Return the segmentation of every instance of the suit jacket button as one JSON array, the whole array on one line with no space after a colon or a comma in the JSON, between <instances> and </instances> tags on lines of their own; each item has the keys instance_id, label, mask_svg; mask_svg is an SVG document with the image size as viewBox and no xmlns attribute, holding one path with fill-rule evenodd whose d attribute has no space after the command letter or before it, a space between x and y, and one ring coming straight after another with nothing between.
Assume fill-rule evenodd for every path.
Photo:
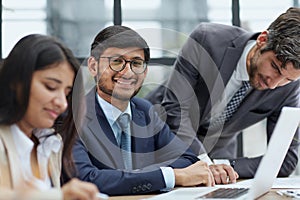
<instances>
[{"instance_id":1,"label":"suit jacket button","mask_svg":"<svg viewBox=\"0 0 300 200\"><path fill-rule=\"evenodd\" d=\"M132 193L136 193L137 191L137 189L138 188L134 187L133 186Z\"/></svg>"},{"instance_id":2,"label":"suit jacket button","mask_svg":"<svg viewBox=\"0 0 300 200\"><path fill-rule=\"evenodd\" d=\"M145 186L149 191L152 187L152 184L150 183L146 184Z\"/></svg>"},{"instance_id":3,"label":"suit jacket button","mask_svg":"<svg viewBox=\"0 0 300 200\"><path fill-rule=\"evenodd\" d=\"M144 186L143 184L142 189L143 192L147 190L147 186L145 184Z\"/></svg>"},{"instance_id":4,"label":"suit jacket button","mask_svg":"<svg viewBox=\"0 0 300 200\"><path fill-rule=\"evenodd\" d=\"M138 192L142 191L142 186L140 184L137 189L138 189Z\"/></svg>"}]
</instances>

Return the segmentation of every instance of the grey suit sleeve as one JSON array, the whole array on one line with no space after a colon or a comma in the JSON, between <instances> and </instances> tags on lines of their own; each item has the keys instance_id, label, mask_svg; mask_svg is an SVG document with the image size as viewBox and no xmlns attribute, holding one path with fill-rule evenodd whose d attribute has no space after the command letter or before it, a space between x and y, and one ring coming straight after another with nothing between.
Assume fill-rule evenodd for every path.
<instances>
[{"instance_id":1,"label":"grey suit sleeve","mask_svg":"<svg viewBox=\"0 0 300 200\"><path fill-rule=\"evenodd\" d=\"M166 111L167 117L167 123L174 132L184 141L191 146L191 149L198 155L206 152L201 142L197 137L196 130L198 129L199 123L204 107L200 106L198 101L199 95L204 99L210 96L201 96L203 94L207 94L213 90L214 84L221 82L223 84L222 80L214 81L219 72L214 62L205 50L200 44L199 41L195 41L191 36L184 45L175 63L174 69L166 86L166 90L162 104ZM197 34L198 40L205 36ZM202 88L198 88L200 84ZM206 92L201 91L204 89Z\"/></svg>"},{"instance_id":2,"label":"grey suit sleeve","mask_svg":"<svg viewBox=\"0 0 300 200\"><path fill-rule=\"evenodd\" d=\"M296 83L292 83L293 85L291 90L286 90L285 93L288 93L277 111L273 112L273 114L267 118L267 143L270 139L273 131L279 116L281 108L284 106L300 107L300 83L298 80ZM299 138L300 132L299 128L298 128L292 141L282 165L278 174L279 177L286 177L290 175L295 169L297 165L298 161L298 153L300 141ZM262 157L261 155L260 157L250 158L243 158L235 159L235 170L237 171L241 178L251 178L254 176L258 166Z\"/></svg>"},{"instance_id":3,"label":"grey suit sleeve","mask_svg":"<svg viewBox=\"0 0 300 200\"><path fill-rule=\"evenodd\" d=\"M278 174L278 177L288 177L295 169L297 165L298 159L299 139L299 129L296 133L294 138L290 146L282 165ZM262 156L258 156L260 157L251 158L243 157L244 158L231 159L230 162L234 161L234 170L238 173L240 178L253 178L257 170L259 164L262 158Z\"/></svg>"}]
</instances>

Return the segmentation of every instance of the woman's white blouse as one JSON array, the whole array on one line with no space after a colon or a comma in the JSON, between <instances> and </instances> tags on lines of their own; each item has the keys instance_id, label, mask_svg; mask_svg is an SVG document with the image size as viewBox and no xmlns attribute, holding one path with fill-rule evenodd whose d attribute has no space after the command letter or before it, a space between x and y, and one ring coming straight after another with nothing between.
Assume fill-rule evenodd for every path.
<instances>
[{"instance_id":1,"label":"woman's white blouse","mask_svg":"<svg viewBox=\"0 0 300 200\"><path fill-rule=\"evenodd\" d=\"M11 130L18 155L19 159L22 164L22 172L24 179L30 183L34 187L40 190L46 190L51 188L51 182L49 177L48 168L48 162L51 152L53 151L57 153L62 145L61 142L55 135L47 136L51 134L55 131L52 129L37 129L32 133L38 138L40 143L37 148L37 157L41 178L41 179L36 178L33 174L30 161L31 152L34 146L33 141L23 132L19 128L16 124L11 126Z\"/></svg>"}]
</instances>

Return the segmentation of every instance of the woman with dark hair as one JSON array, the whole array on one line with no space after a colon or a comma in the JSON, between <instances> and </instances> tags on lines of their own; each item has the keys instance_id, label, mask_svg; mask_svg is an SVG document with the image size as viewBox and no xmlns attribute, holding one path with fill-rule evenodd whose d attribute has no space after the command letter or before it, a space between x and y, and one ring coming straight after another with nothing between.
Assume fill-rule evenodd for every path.
<instances>
[{"instance_id":1,"label":"woman with dark hair","mask_svg":"<svg viewBox=\"0 0 300 200\"><path fill-rule=\"evenodd\" d=\"M14 47L8 56L3 62L0 69L0 186L1 194L13 195L11 197L18 199L95 199L98 189L92 184L73 179L60 188L61 165L63 164L65 169L73 169L71 150L75 136L75 128L72 109L72 88L80 65L70 50L58 41L51 37L37 34L32 34L21 39ZM61 119L63 126L59 129L60 134L53 128L56 123ZM58 117L62 115L63 113L64 117Z\"/></svg>"}]
</instances>

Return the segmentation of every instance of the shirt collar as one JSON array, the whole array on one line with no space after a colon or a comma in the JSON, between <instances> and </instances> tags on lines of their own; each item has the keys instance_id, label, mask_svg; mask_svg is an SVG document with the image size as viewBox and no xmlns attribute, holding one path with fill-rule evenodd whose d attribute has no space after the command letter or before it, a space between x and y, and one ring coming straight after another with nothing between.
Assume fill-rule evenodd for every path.
<instances>
[{"instance_id":1,"label":"shirt collar","mask_svg":"<svg viewBox=\"0 0 300 200\"><path fill-rule=\"evenodd\" d=\"M123 112L121 111L117 108L100 97L98 93L96 93L97 100L103 111L111 126L113 125L113 123L117 120L120 115L124 113L128 114L130 119L132 118L131 107L129 102L128 105L125 111Z\"/></svg>"},{"instance_id":2,"label":"shirt collar","mask_svg":"<svg viewBox=\"0 0 300 200\"><path fill-rule=\"evenodd\" d=\"M41 153L43 153L47 156L45 157L49 157L52 151L56 153L58 152L62 144L61 145L61 140L54 134L52 134L56 131L52 128L45 128L43 129L35 129L33 132L33 133L38 139L40 143L37 148L37 150Z\"/></svg>"},{"instance_id":3,"label":"shirt collar","mask_svg":"<svg viewBox=\"0 0 300 200\"><path fill-rule=\"evenodd\" d=\"M22 131L21 130L16 124L11 125L11 130L18 154L18 155L22 157L26 155L26 154L30 154L34 145L33 141Z\"/></svg>"},{"instance_id":4,"label":"shirt collar","mask_svg":"<svg viewBox=\"0 0 300 200\"><path fill-rule=\"evenodd\" d=\"M61 146L61 141L55 136L57 135L52 135L50 134L54 133L54 129L50 128L48 128L43 129L34 129L33 133L38 139L40 144L38 145L37 150L40 151L46 155L48 158L51 152L51 151L58 152ZM15 124L11 125L11 131L13 135L14 141L17 148L18 155L20 156L24 156L31 153L32 150L34 145L33 141Z\"/></svg>"},{"instance_id":5,"label":"shirt collar","mask_svg":"<svg viewBox=\"0 0 300 200\"><path fill-rule=\"evenodd\" d=\"M242 81L249 81L249 76L247 70L247 56L251 49L256 43L256 41L254 40L249 40L246 45L242 54L238 62L236 72L236 79Z\"/></svg>"}]
</instances>

